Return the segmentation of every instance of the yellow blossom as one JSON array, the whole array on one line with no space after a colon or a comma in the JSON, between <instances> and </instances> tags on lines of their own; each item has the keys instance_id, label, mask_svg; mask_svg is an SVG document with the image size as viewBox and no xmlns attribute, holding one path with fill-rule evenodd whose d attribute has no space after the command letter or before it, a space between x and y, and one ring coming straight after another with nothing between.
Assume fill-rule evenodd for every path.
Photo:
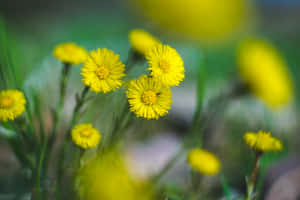
<instances>
[{"instance_id":1,"label":"yellow blossom","mask_svg":"<svg viewBox=\"0 0 300 200\"><path fill-rule=\"evenodd\" d=\"M78 124L80 125L76 125L72 131L72 139L74 143L84 149L92 148L96 147L99 143L101 139L101 137L100 133L97 129L93 128L92 124Z\"/></svg>"},{"instance_id":2,"label":"yellow blossom","mask_svg":"<svg viewBox=\"0 0 300 200\"><path fill-rule=\"evenodd\" d=\"M249 40L242 42L238 50L238 65L241 77L253 93L264 102L272 108L277 108L283 105L288 103L291 99L293 95L291 79L285 63L283 59L279 54L274 47L267 43L259 40Z\"/></svg>"},{"instance_id":3,"label":"yellow blossom","mask_svg":"<svg viewBox=\"0 0 300 200\"><path fill-rule=\"evenodd\" d=\"M151 71L150 76L168 86L178 86L180 82L184 79L184 72L185 72L183 60L182 59L175 49L167 45L159 44L158 44L147 52L146 57L148 61L150 67L147 69Z\"/></svg>"},{"instance_id":4,"label":"yellow blossom","mask_svg":"<svg viewBox=\"0 0 300 200\"><path fill-rule=\"evenodd\" d=\"M0 92L0 120L5 122L9 120L13 120L24 113L25 109L26 100L24 95L21 91L15 90L4 90Z\"/></svg>"},{"instance_id":5,"label":"yellow blossom","mask_svg":"<svg viewBox=\"0 0 300 200\"><path fill-rule=\"evenodd\" d=\"M142 75L138 80L133 80L129 83L127 92L126 93L130 106L130 111L135 112L138 117L143 117L149 119L157 119L162 116L166 115L171 107L172 99L172 94L170 88L162 85L160 82L156 81L152 78Z\"/></svg>"},{"instance_id":6,"label":"yellow blossom","mask_svg":"<svg viewBox=\"0 0 300 200\"><path fill-rule=\"evenodd\" d=\"M96 93L101 92L106 93L110 91L114 90L118 88L122 85L121 78L125 76L124 71L126 66L119 60L119 55L108 49L105 48L101 49L97 49L97 51L90 51L90 55L81 70L82 70L81 74L83 77L83 82L85 85L90 87L90 90L96 92Z\"/></svg>"},{"instance_id":7,"label":"yellow blossom","mask_svg":"<svg viewBox=\"0 0 300 200\"><path fill-rule=\"evenodd\" d=\"M53 53L56 58L62 62L71 64L76 65L83 63L87 58L87 52L83 47L79 46L74 43L64 43L56 46Z\"/></svg>"},{"instance_id":8,"label":"yellow blossom","mask_svg":"<svg viewBox=\"0 0 300 200\"><path fill-rule=\"evenodd\" d=\"M280 140L276 138L272 137L271 133L269 132L259 131L258 133L248 132L244 135L244 139L247 145L248 145L256 151L263 152L278 151L282 150L282 144Z\"/></svg>"},{"instance_id":9,"label":"yellow blossom","mask_svg":"<svg viewBox=\"0 0 300 200\"><path fill-rule=\"evenodd\" d=\"M137 52L141 54L141 55L145 55L147 51L157 44L161 43L160 42L160 41L149 33L143 30L139 29L133 29L129 34L129 40L133 49Z\"/></svg>"},{"instance_id":10,"label":"yellow blossom","mask_svg":"<svg viewBox=\"0 0 300 200\"><path fill-rule=\"evenodd\" d=\"M237 32L248 26L252 13L252 5L250 0L227 0L223 1L217 0L142 0L130 0L139 14L152 22L152 24L158 25L161 29L169 34L179 35L182 36L206 43L209 42L218 42L229 38Z\"/></svg>"},{"instance_id":11,"label":"yellow blossom","mask_svg":"<svg viewBox=\"0 0 300 200\"><path fill-rule=\"evenodd\" d=\"M217 157L213 154L205 150L198 148L192 150L188 153L187 160L187 161L192 168L197 171L205 175L213 175L217 174L220 170L220 163Z\"/></svg>"},{"instance_id":12,"label":"yellow blossom","mask_svg":"<svg viewBox=\"0 0 300 200\"><path fill-rule=\"evenodd\" d=\"M94 159L93 159L87 163L79 170L78 175L76 182L77 189L81 198L87 200L150 200L152 195L151 194L151 189L148 185L141 182L133 178L129 173L126 165L124 161L120 155L115 152L105 152L100 154Z\"/></svg>"}]
</instances>

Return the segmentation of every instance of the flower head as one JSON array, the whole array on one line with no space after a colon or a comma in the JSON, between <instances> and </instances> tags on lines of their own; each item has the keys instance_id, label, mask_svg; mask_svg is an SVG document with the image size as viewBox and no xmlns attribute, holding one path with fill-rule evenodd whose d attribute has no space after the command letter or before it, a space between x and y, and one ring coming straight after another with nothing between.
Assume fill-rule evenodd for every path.
<instances>
[{"instance_id":1,"label":"flower head","mask_svg":"<svg viewBox=\"0 0 300 200\"><path fill-rule=\"evenodd\" d=\"M91 90L97 93L100 92L106 93L110 91L114 90L118 88L122 85L121 78L125 76L124 71L126 66L119 60L119 55L108 49L104 48L105 49L97 49L97 51L90 51L90 55L82 68L81 74L83 77L83 83L87 86L89 86Z\"/></svg>"},{"instance_id":2,"label":"flower head","mask_svg":"<svg viewBox=\"0 0 300 200\"><path fill-rule=\"evenodd\" d=\"M56 46L53 53L56 58L62 62L71 64L76 65L83 63L87 58L87 52L83 47L79 46L74 43L64 43Z\"/></svg>"},{"instance_id":3,"label":"flower head","mask_svg":"<svg viewBox=\"0 0 300 200\"><path fill-rule=\"evenodd\" d=\"M213 154L207 151L202 149L197 148L192 150L188 153L187 160L187 161L192 168L197 171L205 175L213 175L217 174L220 170L220 163L217 157Z\"/></svg>"},{"instance_id":4,"label":"flower head","mask_svg":"<svg viewBox=\"0 0 300 200\"><path fill-rule=\"evenodd\" d=\"M129 34L129 40L133 49L137 52L142 55L145 55L147 51L153 47L154 46L160 43L161 42L149 33L143 30L139 29L133 29Z\"/></svg>"},{"instance_id":5,"label":"flower head","mask_svg":"<svg viewBox=\"0 0 300 200\"><path fill-rule=\"evenodd\" d=\"M241 77L248 86L251 91L259 98L268 105L273 108L277 108L289 102L293 96L292 85L291 79L285 64L282 58L276 50L276 49L267 43L257 40L249 40L242 43L238 51L238 64Z\"/></svg>"},{"instance_id":6,"label":"flower head","mask_svg":"<svg viewBox=\"0 0 300 200\"><path fill-rule=\"evenodd\" d=\"M275 151L273 152L280 151L282 148L282 144L280 140L276 138L272 137L271 133L262 131L257 132L259 133L248 132L244 135L244 139L247 145L248 145L256 151L261 152L266 152Z\"/></svg>"},{"instance_id":7,"label":"flower head","mask_svg":"<svg viewBox=\"0 0 300 200\"><path fill-rule=\"evenodd\" d=\"M152 78L142 75L138 80L133 80L129 83L127 92L126 93L130 106L130 111L135 112L138 117L143 117L149 119L157 119L161 116L166 115L171 107L172 99L172 94L170 88L162 85L160 82L156 81Z\"/></svg>"},{"instance_id":8,"label":"flower head","mask_svg":"<svg viewBox=\"0 0 300 200\"><path fill-rule=\"evenodd\" d=\"M174 49L168 45L158 44L147 52L146 57L148 61L150 67L147 69L151 71L150 75L155 79L162 82L164 85L171 86L178 86L180 82L184 79L184 72L185 72L183 60L182 59L175 49Z\"/></svg>"},{"instance_id":9,"label":"flower head","mask_svg":"<svg viewBox=\"0 0 300 200\"><path fill-rule=\"evenodd\" d=\"M120 155L115 152L105 152L98 156L87 163L79 170L76 184L79 194L82 199L89 200L97 200L101 199L106 200L151 200L151 187L144 183L133 178L130 174L127 168L126 164L124 160Z\"/></svg>"},{"instance_id":10,"label":"flower head","mask_svg":"<svg viewBox=\"0 0 300 200\"><path fill-rule=\"evenodd\" d=\"M155 25L159 26L160 30L166 32L170 35L193 39L205 43L219 42L229 38L234 35L235 32L239 31L248 26L249 19L252 15L252 1L248 0L227 0L225 1L215 0L140 0L130 0L138 13L142 16L149 20Z\"/></svg>"},{"instance_id":11,"label":"flower head","mask_svg":"<svg viewBox=\"0 0 300 200\"><path fill-rule=\"evenodd\" d=\"M101 136L98 130L94 128L93 128L92 124L78 124L80 125L76 125L72 131L72 139L74 143L84 149L92 148L96 147L99 143L101 139Z\"/></svg>"},{"instance_id":12,"label":"flower head","mask_svg":"<svg viewBox=\"0 0 300 200\"><path fill-rule=\"evenodd\" d=\"M13 120L24 113L25 109L26 100L24 95L21 91L15 90L4 90L0 92L0 120L5 122L9 120Z\"/></svg>"}]
</instances>

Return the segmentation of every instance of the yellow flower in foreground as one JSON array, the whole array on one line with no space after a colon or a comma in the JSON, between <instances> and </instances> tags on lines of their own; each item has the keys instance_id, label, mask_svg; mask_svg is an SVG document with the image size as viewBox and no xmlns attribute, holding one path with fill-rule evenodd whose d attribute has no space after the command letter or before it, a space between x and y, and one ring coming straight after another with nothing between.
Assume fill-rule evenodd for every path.
<instances>
[{"instance_id":1,"label":"yellow flower in foreground","mask_svg":"<svg viewBox=\"0 0 300 200\"><path fill-rule=\"evenodd\" d=\"M159 44L154 47L148 51L146 55L146 59L147 59L150 67L147 69L151 71L150 75L154 78L161 82L165 85L170 86L178 86L180 82L184 79L184 72L185 72L183 60L182 59L175 49L167 45Z\"/></svg>"},{"instance_id":2,"label":"yellow flower in foreground","mask_svg":"<svg viewBox=\"0 0 300 200\"><path fill-rule=\"evenodd\" d=\"M149 119L157 119L161 116L166 115L171 107L172 99L172 94L170 88L162 85L161 83L156 81L152 78L142 75L138 80L133 80L129 83L127 92L126 93L130 106L130 111L135 112L138 117L143 117Z\"/></svg>"},{"instance_id":3,"label":"yellow flower in foreground","mask_svg":"<svg viewBox=\"0 0 300 200\"><path fill-rule=\"evenodd\" d=\"M15 90L4 90L0 92L0 120L5 122L9 120L13 120L24 113L25 109L26 100L24 95L21 91Z\"/></svg>"},{"instance_id":4,"label":"yellow flower in foreground","mask_svg":"<svg viewBox=\"0 0 300 200\"><path fill-rule=\"evenodd\" d=\"M85 85L90 87L90 90L96 92L96 93L101 92L106 93L110 91L114 90L118 88L122 85L121 78L125 76L124 71L126 66L119 60L119 55L108 49L104 48L105 49L97 49L97 51L90 51L90 55L81 70L82 70L81 74L83 77L83 82Z\"/></svg>"},{"instance_id":5,"label":"yellow flower in foreground","mask_svg":"<svg viewBox=\"0 0 300 200\"><path fill-rule=\"evenodd\" d=\"M87 52L83 47L79 46L74 43L64 43L56 46L53 53L56 58L62 62L71 64L76 65L83 63L87 58Z\"/></svg>"},{"instance_id":6,"label":"yellow flower in foreground","mask_svg":"<svg viewBox=\"0 0 300 200\"><path fill-rule=\"evenodd\" d=\"M192 150L188 153L187 160L187 161L192 168L197 171L205 175L213 175L217 174L220 170L220 163L217 157L213 154L207 151L202 149L197 148Z\"/></svg>"},{"instance_id":7,"label":"yellow flower in foreground","mask_svg":"<svg viewBox=\"0 0 300 200\"><path fill-rule=\"evenodd\" d=\"M152 199L151 196L151 188L146 184L134 179L130 175L127 169L127 167L123 159L116 153L108 152L110 153L104 153L99 155L94 159L87 163L79 170L76 182L76 188L78 189L79 195L81 199L90 200L148 200Z\"/></svg>"},{"instance_id":8,"label":"yellow flower in foreground","mask_svg":"<svg viewBox=\"0 0 300 200\"><path fill-rule=\"evenodd\" d=\"M84 149L92 148L96 147L99 143L101 139L101 136L98 130L94 128L93 128L92 124L78 124L80 125L76 125L72 131L72 139L74 143Z\"/></svg>"},{"instance_id":9,"label":"yellow flower in foreground","mask_svg":"<svg viewBox=\"0 0 300 200\"><path fill-rule=\"evenodd\" d=\"M161 42L149 33L143 30L139 29L133 29L129 34L129 40L133 49L137 52L143 55L145 55L147 51L153 47L154 46L160 43Z\"/></svg>"},{"instance_id":10,"label":"yellow flower in foreground","mask_svg":"<svg viewBox=\"0 0 300 200\"><path fill-rule=\"evenodd\" d=\"M244 135L244 139L247 145L248 145L256 151L261 152L279 151L282 150L282 144L280 140L271 136L271 133L262 131L257 132L259 133L248 132Z\"/></svg>"},{"instance_id":11,"label":"yellow flower in foreground","mask_svg":"<svg viewBox=\"0 0 300 200\"><path fill-rule=\"evenodd\" d=\"M248 26L249 19L252 15L251 8L252 10L252 1L248 0L226 0L224 1L216 0L144 0L130 0L138 13L143 17L149 19L151 24L158 25L161 31L167 32L169 35L173 33L176 36L181 36L181 38L189 38L199 40L204 43L221 41L229 37L234 35L234 33L244 29Z\"/></svg>"},{"instance_id":12,"label":"yellow flower in foreground","mask_svg":"<svg viewBox=\"0 0 300 200\"><path fill-rule=\"evenodd\" d=\"M267 104L273 108L277 108L282 105L288 103L291 99L293 95L291 78L284 62L282 58L276 50L270 45L262 41L256 40L249 40L243 42L238 50L238 64L241 77L255 95Z\"/></svg>"}]
</instances>

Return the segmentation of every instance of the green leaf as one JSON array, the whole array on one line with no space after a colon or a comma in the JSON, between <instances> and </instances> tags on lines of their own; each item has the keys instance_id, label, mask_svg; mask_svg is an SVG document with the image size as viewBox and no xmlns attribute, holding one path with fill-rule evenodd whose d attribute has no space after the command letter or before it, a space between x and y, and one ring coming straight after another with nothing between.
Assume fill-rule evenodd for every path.
<instances>
[{"instance_id":1,"label":"green leaf","mask_svg":"<svg viewBox=\"0 0 300 200\"><path fill-rule=\"evenodd\" d=\"M221 182L222 188L227 200L232 200L231 195L230 189L226 179L225 176L221 175Z\"/></svg>"}]
</instances>

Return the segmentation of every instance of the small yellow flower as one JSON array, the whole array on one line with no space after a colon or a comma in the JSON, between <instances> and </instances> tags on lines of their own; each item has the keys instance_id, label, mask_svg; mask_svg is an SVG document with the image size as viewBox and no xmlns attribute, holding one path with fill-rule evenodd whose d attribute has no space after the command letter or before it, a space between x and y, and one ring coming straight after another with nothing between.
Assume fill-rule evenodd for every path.
<instances>
[{"instance_id":1,"label":"small yellow flower","mask_svg":"<svg viewBox=\"0 0 300 200\"><path fill-rule=\"evenodd\" d=\"M90 87L90 90L96 92L96 93L101 92L106 93L110 91L114 90L118 88L122 85L121 78L125 76L124 71L126 66L119 60L119 55L108 49L104 48L105 49L97 49L97 51L90 51L90 55L81 70L82 70L81 74L83 77L83 82L85 85Z\"/></svg>"},{"instance_id":2,"label":"small yellow flower","mask_svg":"<svg viewBox=\"0 0 300 200\"><path fill-rule=\"evenodd\" d=\"M187 161L192 168L197 171L205 175L213 175L217 174L220 170L220 163L217 157L213 154L207 151L202 149L197 148L192 150L188 153L187 160Z\"/></svg>"},{"instance_id":3,"label":"small yellow flower","mask_svg":"<svg viewBox=\"0 0 300 200\"><path fill-rule=\"evenodd\" d=\"M132 80L129 84L128 89L126 93L130 106L130 111L135 112L138 117L143 117L149 119L157 119L161 116L166 115L171 107L172 99L172 94L170 88L162 85L161 83L156 81L152 78L142 75L138 80Z\"/></svg>"},{"instance_id":4,"label":"small yellow flower","mask_svg":"<svg viewBox=\"0 0 300 200\"><path fill-rule=\"evenodd\" d=\"M83 47L79 46L74 43L64 43L56 46L53 53L56 58L62 62L71 64L76 65L83 63L87 58L87 52Z\"/></svg>"},{"instance_id":5,"label":"small yellow flower","mask_svg":"<svg viewBox=\"0 0 300 200\"><path fill-rule=\"evenodd\" d=\"M21 91L15 90L4 90L0 92L0 120L5 122L9 120L13 120L24 113L25 109L26 100L24 95Z\"/></svg>"},{"instance_id":6,"label":"small yellow flower","mask_svg":"<svg viewBox=\"0 0 300 200\"><path fill-rule=\"evenodd\" d=\"M283 105L288 103L291 99L293 95L292 86L292 82L290 76L283 59L279 54L274 47L265 42L257 40L248 40L243 42L238 50L238 64L241 77L255 95L272 108L277 108Z\"/></svg>"},{"instance_id":7,"label":"small yellow flower","mask_svg":"<svg viewBox=\"0 0 300 200\"><path fill-rule=\"evenodd\" d=\"M142 55L146 55L146 52L154 46L160 43L160 41L149 33L143 30L137 29L133 29L129 34L129 40L133 49Z\"/></svg>"},{"instance_id":8,"label":"small yellow flower","mask_svg":"<svg viewBox=\"0 0 300 200\"><path fill-rule=\"evenodd\" d=\"M271 133L269 132L259 131L258 133L248 132L244 135L244 139L247 145L248 145L256 151L261 152L267 152L274 151L274 152L282 150L282 144L280 140L276 138L272 137Z\"/></svg>"},{"instance_id":9,"label":"small yellow flower","mask_svg":"<svg viewBox=\"0 0 300 200\"><path fill-rule=\"evenodd\" d=\"M94 159L88 162L79 170L76 182L77 189L81 198L87 200L148 200L152 199L152 191L151 187L147 184L137 180L132 177L129 172L127 168L126 164L124 160L120 155L115 152L106 152L99 155Z\"/></svg>"},{"instance_id":10,"label":"small yellow flower","mask_svg":"<svg viewBox=\"0 0 300 200\"><path fill-rule=\"evenodd\" d=\"M96 129L92 127L92 124L78 124L80 125L76 125L72 131L72 139L74 143L84 149L92 148L96 147L99 143L101 139L101 137L100 132Z\"/></svg>"},{"instance_id":11,"label":"small yellow flower","mask_svg":"<svg viewBox=\"0 0 300 200\"><path fill-rule=\"evenodd\" d=\"M185 72L183 60L182 59L175 49L167 45L159 44L154 47L148 51L146 55L146 59L147 59L150 67L147 69L151 71L150 75L154 78L161 82L165 85L170 86L178 86L180 82L184 79L184 72Z\"/></svg>"}]
</instances>

